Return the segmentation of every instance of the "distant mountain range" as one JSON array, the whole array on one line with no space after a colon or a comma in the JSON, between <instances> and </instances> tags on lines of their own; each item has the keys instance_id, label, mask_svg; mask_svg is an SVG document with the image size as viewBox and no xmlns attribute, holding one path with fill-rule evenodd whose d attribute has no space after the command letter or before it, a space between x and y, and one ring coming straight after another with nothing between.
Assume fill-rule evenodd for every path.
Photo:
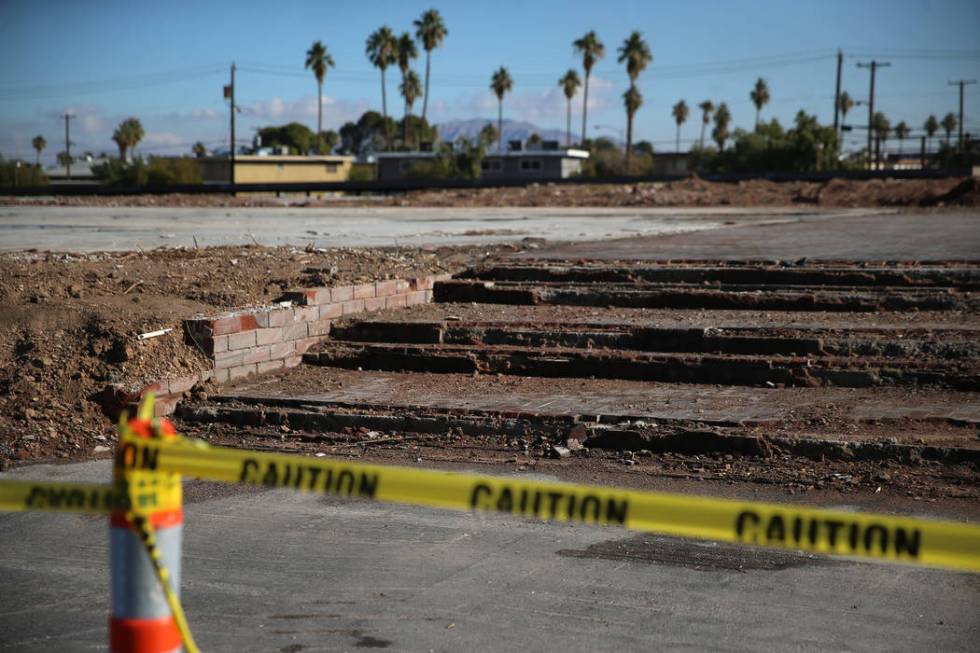
<instances>
[{"instance_id":1,"label":"distant mountain range","mask_svg":"<svg viewBox=\"0 0 980 653\"><path fill-rule=\"evenodd\" d=\"M566 132L562 130L542 128L530 122L509 120L505 119L502 123L503 137L504 142L511 140L518 140L525 141L532 133L536 133L544 140L556 140L564 147ZM441 140L451 142L461 138L474 139L487 123L497 125L497 119L479 118L447 121L436 125Z\"/></svg>"}]
</instances>

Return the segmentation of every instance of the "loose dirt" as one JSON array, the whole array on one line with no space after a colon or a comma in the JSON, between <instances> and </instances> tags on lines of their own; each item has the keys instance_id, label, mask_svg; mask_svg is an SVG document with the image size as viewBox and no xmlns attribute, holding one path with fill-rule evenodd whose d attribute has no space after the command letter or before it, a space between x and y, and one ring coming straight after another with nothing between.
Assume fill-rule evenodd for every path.
<instances>
[{"instance_id":1,"label":"loose dirt","mask_svg":"<svg viewBox=\"0 0 980 653\"><path fill-rule=\"evenodd\" d=\"M210 367L202 354L184 341L181 321L197 314L216 314L233 308L269 304L287 289L339 284L453 271L518 250L518 246L446 247L434 249L303 249L250 246L83 254L28 251L0 255L0 410L0 470L13 462L54 459L79 459L106 453L113 437L111 424L91 397L111 382L137 386L165 377L187 375ZM139 341L138 334L168 328L173 330L160 337Z\"/></svg>"},{"instance_id":2,"label":"loose dirt","mask_svg":"<svg viewBox=\"0 0 980 653\"><path fill-rule=\"evenodd\" d=\"M257 207L270 206L368 206L372 205L414 207L671 207L733 206L738 207L805 205L825 207L907 207L980 206L980 182L976 178L847 180L835 179L824 182L775 182L764 180L746 180L735 182L710 182L693 176L679 181L646 183L565 185L544 183L517 188L501 188L415 191L378 196L332 196L320 199L301 196L279 198L268 196L231 197L224 195L151 195L104 197L69 196L49 197L0 197L0 204L13 205L99 206Z\"/></svg>"}]
</instances>

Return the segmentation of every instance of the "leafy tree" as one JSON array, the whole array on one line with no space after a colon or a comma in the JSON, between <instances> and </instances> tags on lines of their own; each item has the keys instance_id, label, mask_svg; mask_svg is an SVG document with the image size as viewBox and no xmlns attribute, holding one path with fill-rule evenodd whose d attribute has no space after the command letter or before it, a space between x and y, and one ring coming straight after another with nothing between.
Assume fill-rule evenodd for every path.
<instances>
[{"instance_id":1,"label":"leafy tree","mask_svg":"<svg viewBox=\"0 0 980 653\"><path fill-rule=\"evenodd\" d=\"M379 151L383 149L386 141L386 135L394 130L395 125L393 120L389 117L384 117L376 111L367 111L355 122L349 122L344 124L339 131L341 152L348 154L359 155L369 152Z\"/></svg>"},{"instance_id":2,"label":"leafy tree","mask_svg":"<svg viewBox=\"0 0 980 653\"><path fill-rule=\"evenodd\" d=\"M411 114L412 107L417 98L422 94L421 83L417 73L412 70L408 70L404 77L400 87L400 91L405 101L405 117L403 120L403 140L406 146L409 144L408 127L409 122L408 118Z\"/></svg>"},{"instance_id":3,"label":"leafy tree","mask_svg":"<svg viewBox=\"0 0 980 653\"><path fill-rule=\"evenodd\" d=\"M604 57L604 45L599 39L595 31L589 31L582 37L573 42L574 52L581 55L585 74L584 81L582 128L581 140L584 144L587 139L587 115L589 82L592 69L596 62Z\"/></svg>"},{"instance_id":4,"label":"leafy tree","mask_svg":"<svg viewBox=\"0 0 980 653\"><path fill-rule=\"evenodd\" d=\"M618 51L618 63L625 63L630 81L630 88L625 92L623 97L627 115L627 137L625 166L629 173L632 145L632 131L633 117L642 105L642 96L635 85L636 80L640 74L653 59L650 49L639 31L633 31L624 41Z\"/></svg>"},{"instance_id":5,"label":"leafy tree","mask_svg":"<svg viewBox=\"0 0 980 653\"><path fill-rule=\"evenodd\" d=\"M899 141L899 156L902 157L903 144L904 140L908 138L911 130L905 121L900 121L895 127L894 129L896 137Z\"/></svg>"},{"instance_id":6,"label":"leafy tree","mask_svg":"<svg viewBox=\"0 0 980 653\"><path fill-rule=\"evenodd\" d=\"M541 144L543 140L541 136L536 132L532 132L529 136L526 141L526 148L530 150L538 148Z\"/></svg>"},{"instance_id":7,"label":"leafy tree","mask_svg":"<svg viewBox=\"0 0 980 653\"><path fill-rule=\"evenodd\" d=\"M385 76L386 68L397 61L398 51L398 40L388 26L383 26L369 36L366 43L366 54L370 61L381 73L382 99L382 114L387 129L387 112ZM391 132L386 130L386 146L390 148L391 142Z\"/></svg>"},{"instance_id":8,"label":"leafy tree","mask_svg":"<svg viewBox=\"0 0 980 653\"><path fill-rule=\"evenodd\" d=\"M566 98L567 107L566 108L566 145L571 146L571 101L581 83L581 81L577 73L574 69L570 69L559 79L558 83L562 90Z\"/></svg>"},{"instance_id":9,"label":"leafy tree","mask_svg":"<svg viewBox=\"0 0 980 653\"><path fill-rule=\"evenodd\" d=\"M714 114L714 118L715 126L712 132L712 138L716 143L720 152L725 150L725 144L730 135L729 131L729 127L731 120L731 115L726 103L722 102L718 107Z\"/></svg>"},{"instance_id":10,"label":"leafy tree","mask_svg":"<svg viewBox=\"0 0 980 653\"><path fill-rule=\"evenodd\" d=\"M322 132L322 88L327 69L335 66L335 62L321 41L317 40L306 53L305 67L312 70L316 78L318 90L318 110L317 133Z\"/></svg>"},{"instance_id":11,"label":"leafy tree","mask_svg":"<svg viewBox=\"0 0 980 653\"><path fill-rule=\"evenodd\" d=\"M755 123L758 127L761 109L770 101L770 95L767 83L762 77L757 79L754 87L750 92L750 98L756 109L756 118Z\"/></svg>"},{"instance_id":12,"label":"leafy tree","mask_svg":"<svg viewBox=\"0 0 980 653\"><path fill-rule=\"evenodd\" d=\"M653 144L646 140L642 140L634 145L633 150L635 154L647 155L651 157L654 153L654 149Z\"/></svg>"},{"instance_id":13,"label":"leafy tree","mask_svg":"<svg viewBox=\"0 0 980 653\"><path fill-rule=\"evenodd\" d=\"M710 122L715 108L713 104L710 100L706 100L698 105L702 112L702 123L699 141L699 148L704 149L704 141L705 129Z\"/></svg>"},{"instance_id":14,"label":"leafy tree","mask_svg":"<svg viewBox=\"0 0 980 653\"><path fill-rule=\"evenodd\" d=\"M513 89L513 81L508 70L502 66L492 76L490 87L498 100L498 152L502 151L502 105L504 96Z\"/></svg>"},{"instance_id":15,"label":"leafy tree","mask_svg":"<svg viewBox=\"0 0 980 653\"><path fill-rule=\"evenodd\" d=\"M697 148L692 151L692 166L718 172L751 172L790 171L803 172L833 169L837 167L838 138L833 128L820 125L815 117L801 111L796 114L793 128L785 130L777 120L763 121L752 131L735 129L732 148L722 151Z\"/></svg>"},{"instance_id":16,"label":"leafy tree","mask_svg":"<svg viewBox=\"0 0 980 653\"><path fill-rule=\"evenodd\" d=\"M949 145L952 132L958 127L958 118L952 113L947 113L944 117L940 124L946 134L946 143Z\"/></svg>"},{"instance_id":17,"label":"leafy tree","mask_svg":"<svg viewBox=\"0 0 980 653\"><path fill-rule=\"evenodd\" d=\"M207 150L205 146L201 141L197 141L192 147L192 151L193 155L197 158L202 158L206 156Z\"/></svg>"},{"instance_id":18,"label":"leafy tree","mask_svg":"<svg viewBox=\"0 0 980 653\"><path fill-rule=\"evenodd\" d=\"M413 24L416 29L416 36L421 43L426 54L425 86L424 90L422 120L426 119L430 84L430 67L431 51L441 45L448 34L448 31L439 12L433 8L422 14L420 18L415 20Z\"/></svg>"},{"instance_id":19,"label":"leafy tree","mask_svg":"<svg viewBox=\"0 0 980 653\"><path fill-rule=\"evenodd\" d=\"M500 135L496 127L488 121L480 131L478 137L478 142L482 143L485 149L490 147L493 143L497 141Z\"/></svg>"},{"instance_id":20,"label":"leafy tree","mask_svg":"<svg viewBox=\"0 0 980 653\"><path fill-rule=\"evenodd\" d=\"M64 151L57 152L56 159L58 164L63 167L66 167L72 163L72 157L68 153Z\"/></svg>"},{"instance_id":21,"label":"leafy tree","mask_svg":"<svg viewBox=\"0 0 980 653\"><path fill-rule=\"evenodd\" d=\"M40 169L40 161L39 161L41 153L45 148L47 144L46 141L42 135L36 135L32 140L32 146L36 151L36 166Z\"/></svg>"},{"instance_id":22,"label":"leafy tree","mask_svg":"<svg viewBox=\"0 0 980 653\"><path fill-rule=\"evenodd\" d=\"M136 146L143 138L145 134L140 121L136 117L131 117L121 122L114 132L112 138L119 148L120 159L126 160L127 152L133 150Z\"/></svg>"},{"instance_id":23,"label":"leafy tree","mask_svg":"<svg viewBox=\"0 0 980 653\"><path fill-rule=\"evenodd\" d=\"M315 140L317 152L321 154L330 154L340 141L340 136L336 131L332 130L321 131L317 136Z\"/></svg>"},{"instance_id":24,"label":"leafy tree","mask_svg":"<svg viewBox=\"0 0 980 653\"><path fill-rule=\"evenodd\" d=\"M672 115L675 121L677 129L676 132L675 151L680 152L680 140L681 126L688 119L689 113L689 109L684 100L682 99L675 104L672 109Z\"/></svg>"},{"instance_id":25,"label":"leafy tree","mask_svg":"<svg viewBox=\"0 0 980 653\"><path fill-rule=\"evenodd\" d=\"M291 122L284 125L263 127L258 130L258 135L263 145L270 147L288 147L291 154L305 154L314 149L316 136L306 125L298 122Z\"/></svg>"}]
</instances>

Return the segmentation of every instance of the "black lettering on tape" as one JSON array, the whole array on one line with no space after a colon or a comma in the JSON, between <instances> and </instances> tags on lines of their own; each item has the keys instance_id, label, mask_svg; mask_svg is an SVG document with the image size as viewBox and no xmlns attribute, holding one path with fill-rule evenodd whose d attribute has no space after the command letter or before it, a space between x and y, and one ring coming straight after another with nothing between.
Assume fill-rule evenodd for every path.
<instances>
[{"instance_id":1,"label":"black lettering on tape","mask_svg":"<svg viewBox=\"0 0 980 653\"><path fill-rule=\"evenodd\" d=\"M919 558L921 541L921 531L916 528L910 533L904 528L898 526L895 530L894 545L896 554L900 556L905 555L915 558Z\"/></svg>"},{"instance_id":2,"label":"black lettering on tape","mask_svg":"<svg viewBox=\"0 0 980 653\"><path fill-rule=\"evenodd\" d=\"M519 489L506 485L497 490L484 483L476 483L470 491L469 502L470 508L475 510L499 512L509 514L590 523L608 523L624 525L627 519L629 508L628 500L610 497L604 503L600 497L590 494L579 497L575 491Z\"/></svg>"}]
</instances>

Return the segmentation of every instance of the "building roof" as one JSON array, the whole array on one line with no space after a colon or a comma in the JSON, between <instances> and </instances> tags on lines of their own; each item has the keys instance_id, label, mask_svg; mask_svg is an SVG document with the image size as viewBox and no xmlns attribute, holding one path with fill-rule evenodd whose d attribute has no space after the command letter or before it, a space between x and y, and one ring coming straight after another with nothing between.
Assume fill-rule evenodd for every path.
<instances>
[{"instance_id":1,"label":"building roof","mask_svg":"<svg viewBox=\"0 0 980 653\"><path fill-rule=\"evenodd\" d=\"M349 161L353 162L356 157L343 155L248 155L236 154L235 158L236 164L243 163L280 163L303 164L335 163ZM227 161L229 156L210 156L212 157L205 157L209 160L214 160Z\"/></svg>"},{"instance_id":2,"label":"building roof","mask_svg":"<svg viewBox=\"0 0 980 653\"><path fill-rule=\"evenodd\" d=\"M484 158L509 157L531 157L535 158L548 157L554 157L588 159L590 155L588 151L573 148L554 150L527 150L502 152L490 151L485 153ZM373 154L378 159L425 159L437 157L439 152L406 151L404 152L383 152Z\"/></svg>"}]
</instances>

